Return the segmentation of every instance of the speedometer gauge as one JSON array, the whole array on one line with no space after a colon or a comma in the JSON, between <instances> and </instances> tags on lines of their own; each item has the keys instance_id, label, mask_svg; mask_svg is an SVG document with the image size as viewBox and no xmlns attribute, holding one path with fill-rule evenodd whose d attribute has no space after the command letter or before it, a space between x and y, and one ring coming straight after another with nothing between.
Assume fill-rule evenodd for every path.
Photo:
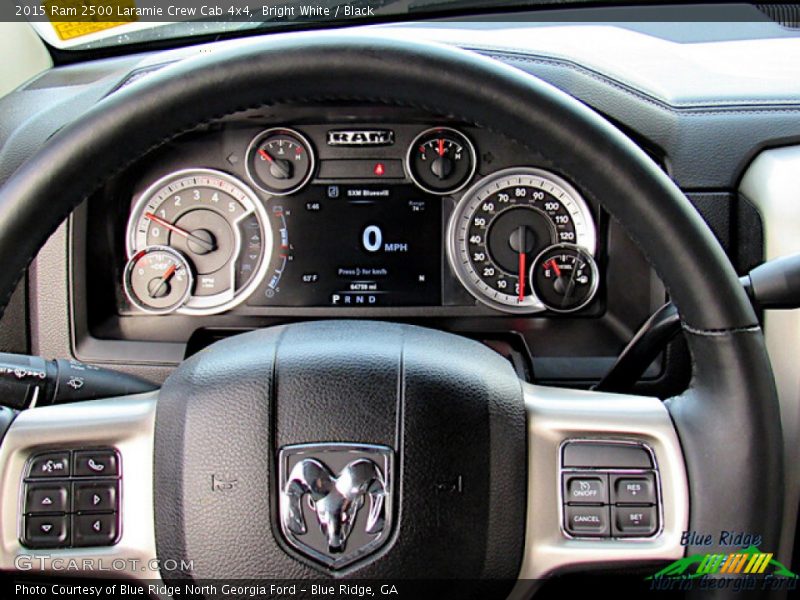
<instances>
[{"instance_id":1,"label":"speedometer gauge","mask_svg":"<svg viewBox=\"0 0 800 600\"><path fill-rule=\"evenodd\" d=\"M575 188L562 178L545 170L529 168L513 168L498 172L480 181L463 196L450 220L448 235L448 256L452 268L466 289L481 302L507 312L519 313L540 311L546 308L529 281L529 273L532 262L545 248L558 243L574 244L591 254L595 252L596 237L594 221L590 209Z\"/></svg>"},{"instance_id":2,"label":"speedometer gauge","mask_svg":"<svg viewBox=\"0 0 800 600\"><path fill-rule=\"evenodd\" d=\"M157 181L143 193L136 203L128 223L127 248L129 257L150 246L165 246L176 250L186 259L194 277L188 300L175 310L188 314L215 314L232 308L247 298L263 278L269 265L272 248L272 232L262 203L248 187L230 175L209 169L193 169L173 173Z\"/></svg>"}]
</instances>

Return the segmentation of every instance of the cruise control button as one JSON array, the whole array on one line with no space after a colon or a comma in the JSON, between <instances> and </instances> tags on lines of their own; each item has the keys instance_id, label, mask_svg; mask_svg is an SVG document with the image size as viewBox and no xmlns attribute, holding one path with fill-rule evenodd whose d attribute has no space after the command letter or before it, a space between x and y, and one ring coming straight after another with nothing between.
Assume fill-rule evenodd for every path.
<instances>
[{"instance_id":1,"label":"cruise control button","mask_svg":"<svg viewBox=\"0 0 800 600\"><path fill-rule=\"evenodd\" d=\"M565 502L572 504L574 503L595 504L604 504L608 503L607 480L605 474L585 474L582 473L565 475Z\"/></svg>"},{"instance_id":2,"label":"cruise control button","mask_svg":"<svg viewBox=\"0 0 800 600\"><path fill-rule=\"evenodd\" d=\"M106 483L82 482L73 484L74 495L73 510L76 512L100 512L115 511L118 509L117 490L117 483L113 481Z\"/></svg>"},{"instance_id":3,"label":"cruise control button","mask_svg":"<svg viewBox=\"0 0 800 600\"><path fill-rule=\"evenodd\" d=\"M33 458L29 466L28 477L33 478L50 478L65 477L69 476L69 452L53 452L51 453L41 454Z\"/></svg>"},{"instance_id":4,"label":"cruise control button","mask_svg":"<svg viewBox=\"0 0 800 600\"><path fill-rule=\"evenodd\" d=\"M27 513L51 513L66 512L68 509L68 484L31 483L27 485L24 511Z\"/></svg>"},{"instance_id":5,"label":"cruise control button","mask_svg":"<svg viewBox=\"0 0 800 600\"><path fill-rule=\"evenodd\" d=\"M118 472L117 459L116 455L113 451L105 450L100 450L96 451L86 451L76 452L74 458L74 476L93 476L97 477L102 476L116 476Z\"/></svg>"},{"instance_id":6,"label":"cruise control button","mask_svg":"<svg viewBox=\"0 0 800 600\"><path fill-rule=\"evenodd\" d=\"M613 476L612 483L614 494L613 503L640 504L656 504L654 480L652 473L641 476Z\"/></svg>"},{"instance_id":7,"label":"cruise control button","mask_svg":"<svg viewBox=\"0 0 800 600\"><path fill-rule=\"evenodd\" d=\"M23 542L27 546L33 548L53 548L68 545L69 535L69 528L68 517L64 515L57 516L27 516L25 519L25 534Z\"/></svg>"},{"instance_id":8,"label":"cruise control button","mask_svg":"<svg viewBox=\"0 0 800 600\"><path fill-rule=\"evenodd\" d=\"M653 535L657 529L657 514L655 506L616 506L612 508L614 528L614 535L622 537L647 537Z\"/></svg>"},{"instance_id":9,"label":"cruise control button","mask_svg":"<svg viewBox=\"0 0 800 600\"><path fill-rule=\"evenodd\" d=\"M564 507L565 515L565 528L568 533L574 536L581 537L608 537L610 532L608 506L572 506L568 505Z\"/></svg>"},{"instance_id":10,"label":"cruise control button","mask_svg":"<svg viewBox=\"0 0 800 600\"><path fill-rule=\"evenodd\" d=\"M73 515L73 545L82 547L93 546L104 546L113 544L117 537L117 515L112 513L105 514Z\"/></svg>"}]
</instances>

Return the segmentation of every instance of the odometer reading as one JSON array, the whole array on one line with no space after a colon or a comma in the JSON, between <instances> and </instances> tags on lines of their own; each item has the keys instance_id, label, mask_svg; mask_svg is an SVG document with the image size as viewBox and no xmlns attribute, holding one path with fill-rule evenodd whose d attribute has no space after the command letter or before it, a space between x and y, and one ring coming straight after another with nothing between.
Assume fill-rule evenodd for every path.
<instances>
[{"instance_id":1,"label":"odometer reading","mask_svg":"<svg viewBox=\"0 0 800 600\"><path fill-rule=\"evenodd\" d=\"M483 180L466 193L454 212L450 224L448 253L453 269L468 291L484 303L508 312L533 312L546 308L532 288L528 275L533 259L549 246L558 243L574 244L593 254L596 241L594 222L589 208L576 190L560 177L543 170L527 168L515 168L499 172Z\"/></svg>"}]
</instances>

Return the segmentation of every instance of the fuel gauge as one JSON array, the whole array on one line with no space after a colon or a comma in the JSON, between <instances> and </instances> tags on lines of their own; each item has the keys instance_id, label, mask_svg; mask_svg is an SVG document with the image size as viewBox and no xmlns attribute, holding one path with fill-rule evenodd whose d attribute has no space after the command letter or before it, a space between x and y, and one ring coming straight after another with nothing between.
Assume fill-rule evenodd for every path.
<instances>
[{"instance_id":1,"label":"fuel gauge","mask_svg":"<svg viewBox=\"0 0 800 600\"><path fill-rule=\"evenodd\" d=\"M536 257L531 266L530 280L534 293L547 308L556 312L574 312L586 306L594 297L598 289L599 279L597 266L592 256L581 247L570 244L557 244L547 248Z\"/></svg>"}]
</instances>

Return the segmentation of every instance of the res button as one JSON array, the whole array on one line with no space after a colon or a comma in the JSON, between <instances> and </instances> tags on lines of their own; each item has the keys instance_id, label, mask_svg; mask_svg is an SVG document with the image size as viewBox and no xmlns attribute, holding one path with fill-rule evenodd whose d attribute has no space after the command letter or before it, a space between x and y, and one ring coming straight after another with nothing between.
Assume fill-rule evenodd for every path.
<instances>
[{"instance_id":1,"label":"res button","mask_svg":"<svg viewBox=\"0 0 800 600\"><path fill-rule=\"evenodd\" d=\"M656 502L654 479L652 474L638 476L617 476L613 477L613 487L614 495L613 502L620 504L655 504Z\"/></svg>"}]
</instances>

